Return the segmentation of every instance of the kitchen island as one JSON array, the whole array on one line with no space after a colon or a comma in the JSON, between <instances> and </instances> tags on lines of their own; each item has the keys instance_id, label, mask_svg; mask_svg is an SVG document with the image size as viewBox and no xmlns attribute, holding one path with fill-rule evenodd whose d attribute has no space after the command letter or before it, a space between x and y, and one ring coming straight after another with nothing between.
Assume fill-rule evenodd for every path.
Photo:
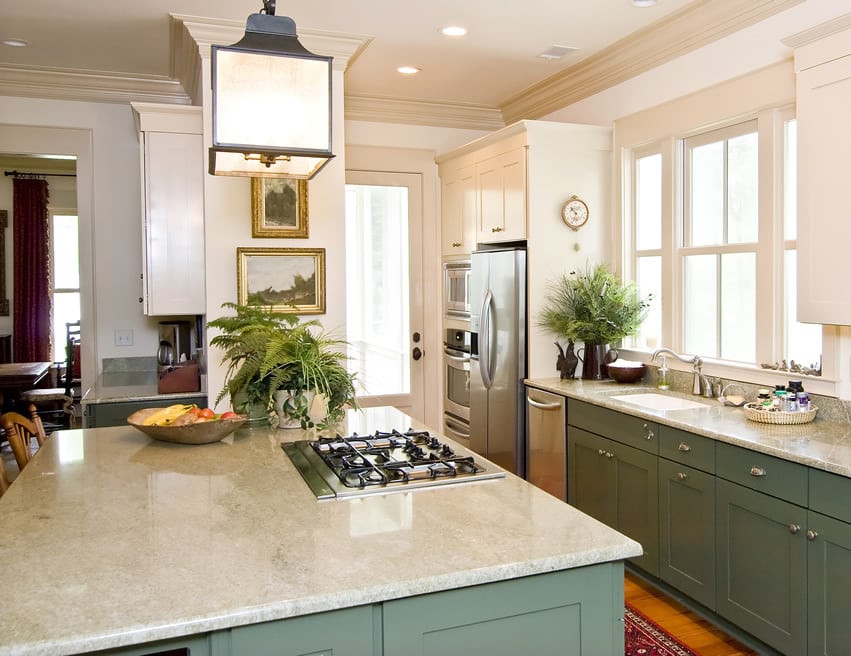
<instances>
[{"instance_id":1,"label":"kitchen island","mask_svg":"<svg viewBox=\"0 0 851 656\"><path fill-rule=\"evenodd\" d=\"M187 645L196 654L326 653L373 654L480 653L509 654L535 630L535 645L560 645L558 653L623 654L623 560L641 553L640 545L514 476L344 500L317 501L281 448L282 440L313 439L300 430L243 429L219 443L192 447L154 441L130 426L55 432L0 500L0 560L8 574L0 623L0 654L74 654L108 649L120 654L146 654ZM350 413L344 430L361 433L415 425L407 416L386 408Z\"/></svg>"}]
</instances>

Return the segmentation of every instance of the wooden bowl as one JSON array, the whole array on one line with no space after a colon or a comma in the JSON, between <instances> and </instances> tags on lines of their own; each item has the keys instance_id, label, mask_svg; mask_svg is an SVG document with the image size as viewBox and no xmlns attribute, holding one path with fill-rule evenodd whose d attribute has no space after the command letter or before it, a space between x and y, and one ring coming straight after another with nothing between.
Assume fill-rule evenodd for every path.
<instances>
[{"instance_id":1,"label":"wooden bowl","mask_svg":"<svg viewBox=\"0 0 851 656\"><path fill-rule=\"evenodd\" d=\"M242 416L226 419L221 419L177 426L144 425L142 421L153 409L142 409L132 414L127 418L127 422L150 437L158 440L182 444L197 445L218 442L246 423L247 418Z\"/></svg>"},{"instance_id":2,"label":"wooden bowl","mask_svg":"<svg viewBox=\"0 0 851 656\"><path fill-rule=\"evenodd\" d=\"M607 365L608 375L618 383L633 383L642 379L646 371L646 367L644 364L632 365L619 365L617 361Z\"/></svg>"}]
</instances>

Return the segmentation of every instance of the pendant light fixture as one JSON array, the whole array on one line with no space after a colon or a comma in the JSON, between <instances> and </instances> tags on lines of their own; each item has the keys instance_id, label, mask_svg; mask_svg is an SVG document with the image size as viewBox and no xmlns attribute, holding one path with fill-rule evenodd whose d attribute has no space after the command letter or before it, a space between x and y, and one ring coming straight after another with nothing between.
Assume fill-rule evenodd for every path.
<instances>
[{"instance_id":1,"label":"pendant light fixture","mask_svg":"<svg viewBox=\"0 0 851 656\"><path fill-rule=\"evenodd\" d=\"M313 54L304 48L297 38L295 22L289 17L275 16L275 0L263 0L263 10L247 18L245 34L241 40L230 46L212 45L212 96L213 144L209 151L209 173L215 175L310 179L334 156L331 150L331 57Z\"/></svg>"}]
</instances>

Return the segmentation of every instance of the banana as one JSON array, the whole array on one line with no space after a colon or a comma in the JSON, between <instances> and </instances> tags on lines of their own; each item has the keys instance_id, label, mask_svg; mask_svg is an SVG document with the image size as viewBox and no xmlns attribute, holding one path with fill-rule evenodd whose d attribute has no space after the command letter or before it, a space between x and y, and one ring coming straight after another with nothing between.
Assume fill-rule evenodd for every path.
<instances>
[{"instance_id":1,"label":"banana","mask_svg":"<svg viewBox=\"0 0 851 656\"><path fill-rule=\"evenodd\" d=\"M173 421L193 407L192 405L178 404L174 404L160 409L146 417L141 424L146 425L159 425L166 426L171 425Z\"/></svg>"}]
</instances>

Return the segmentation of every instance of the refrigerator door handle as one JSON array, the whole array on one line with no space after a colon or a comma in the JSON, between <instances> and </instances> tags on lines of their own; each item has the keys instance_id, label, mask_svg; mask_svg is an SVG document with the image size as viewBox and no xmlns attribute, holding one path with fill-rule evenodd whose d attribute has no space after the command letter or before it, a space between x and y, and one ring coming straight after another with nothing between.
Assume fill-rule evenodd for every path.
<instances>
[{"instance_id":1,"label":"refrigerator door handle","mask_svg":"<svg viewBox=\"0 0 851 656\"><path fill-rule=\"evenodd\" d=\"M491 359L491 310L493 302L493 295L492 290L488 289L485 296L482 306L481 317L481 327L479 345L479 366L482 379L485 389L490 389L492 385L492 377L490 369Z\"/></svg>"}]
</instances>

